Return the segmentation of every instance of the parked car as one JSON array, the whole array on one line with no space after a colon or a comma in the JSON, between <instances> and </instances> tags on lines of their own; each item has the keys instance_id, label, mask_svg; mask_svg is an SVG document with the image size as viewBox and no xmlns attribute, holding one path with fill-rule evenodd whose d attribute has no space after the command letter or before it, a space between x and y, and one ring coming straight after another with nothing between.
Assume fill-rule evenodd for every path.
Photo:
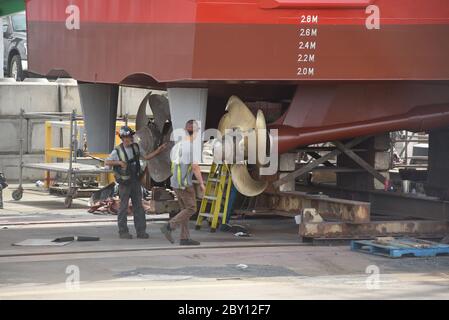
<instances>
[{"instance_id":1,"label":"parked car","mask_svg":"<svg viewBox=\"0 0 449 320\"><path fill-rule=\"evenodd\" d=\"M5 75L14 78L19 81L22 81L25 77L28 66L27 55L27 29L25 12L22 12L7 16L2 19L3 23L4 61Z\"/></svg>"}]
</instances>

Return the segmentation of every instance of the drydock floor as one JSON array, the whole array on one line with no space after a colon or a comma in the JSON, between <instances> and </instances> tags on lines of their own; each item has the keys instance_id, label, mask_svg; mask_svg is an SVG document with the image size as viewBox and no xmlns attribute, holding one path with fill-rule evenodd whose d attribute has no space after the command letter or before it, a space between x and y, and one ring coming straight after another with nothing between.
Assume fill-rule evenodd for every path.
<instances>
[{"instance_id":1,"label":"drydock floor","mask_svg":"<svg viewBox=\"0 0 449 320\"><path fill-rule=\"evenodd\" d=\"M338 299L371 299L375 298L396 299L449 299L449 257L389 259L350 251L349 245L336 245L315 246L301 243L297 235L297 227L293 219L246 219L233 222L247 227L251 234L250 238L240 238L230 233L219 232L212 234L207 230L191 231L192 237L202 243L200 247L187 248L169 244L158 230L165 217L161 216L148 222L149 240L118 240L115 216L87 214L87 199L75 199L73 209L64 209L64 199L36 192L26 192L21 202L10 201L12 189L4 190L4 209L0 211L0 299ZM30 239L51 239L60 237L80 235L101 237L100 242L74 242L62 247L18 247L11 244Z\"/></svg>"}]
</instances>

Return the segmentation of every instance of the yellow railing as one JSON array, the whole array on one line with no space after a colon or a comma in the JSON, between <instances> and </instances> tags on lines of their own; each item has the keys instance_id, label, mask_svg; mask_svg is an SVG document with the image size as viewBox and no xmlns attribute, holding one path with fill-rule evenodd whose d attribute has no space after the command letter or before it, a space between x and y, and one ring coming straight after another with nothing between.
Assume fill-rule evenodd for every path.
<instances>
[{"instance_id":1,"label":"yellow railing","mask_svg":"<svg viewBox=\"0 0 449 320\"><path fill-rule=\"evenodd\" d=\"M60 147L54 147L53 142L53 132L54 126L58 126L58 128L70 128L70 121L47 121L45 124L45 163L52 163L54 159L61 159L66 160L70 158L70 148ZM76 121L78 135L77 137L80 147L82 144L82 139L79 128L84 128L84 121ZM110 154L96 153L89 153L90 156L101 159L106 159ZM50 173L46 171L45 181L45 185L47 188L50 184ZM116 131L118 132L121 127L125 125L125 122L121 121L116 121ZM112 173L107 176L108 183L114 181L114 177ZM118 145L122 142L117 134L115 137L115 145ZM135 130L135 123L128 123L129 127Z\"/></svg>"}]
</instances>

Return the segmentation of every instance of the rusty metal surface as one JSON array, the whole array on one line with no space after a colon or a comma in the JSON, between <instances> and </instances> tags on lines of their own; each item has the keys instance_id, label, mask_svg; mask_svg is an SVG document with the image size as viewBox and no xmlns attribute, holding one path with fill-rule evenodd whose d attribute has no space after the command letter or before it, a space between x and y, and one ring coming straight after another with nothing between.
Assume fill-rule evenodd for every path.
<instances>
[{"instance_id":1,"label":"rusty metal surface","mask_svg":"<svg viewBox=\"0 0 449 320\"><path fill-rule=\"evenodd\" d=\"M156 214L158 215L167 213L172 214L178 213L180 210L180 206L178 201L176 200L166 200L162 201L154 200L150 200L149 203L149 207L148 212L151 214Z\"/></svg>"},{"instance_id":2,"label":"rusty metal surface","mask_svg":"<svg viewBox=\"0 0 449 320\"><path fill-rule=\"evenodd\" d=\"M324 219L337 220L353 223L364 223L370 221L370 204L365 202L352 201L348 200L332 198L321 195L312 195L301 192L284 192L277 194L263 194L259 203L264 203L268 209L274 211L294 212L298 215L303 209L314 208Z\"/></svg>"},{"instance_id":3,"label":"rusty metal surface","mask_svg":"<svg viewBox=\"0 0 449 320\"><path fill-rule=\"evenodd\" d=\"M355 190L342 188L338 188L331 186L320 185L318 186L298 186L303 192L323 192L333 197L369 202L371 205L371 211L373 214L386 215L404 219L429 219L443 221L449 221L449 202L440 200L438 198L382 191L371 191Z\"/></svg>"},{"instance_id":4,"label":"rusty metal surface","mask_svg":"<svg viewBox=\"0 0 449 320\"><path fill-rule=\"evenodd\" d=\"M410 220L408 221L377 221L359 224L352 224L340 222L306 223L300 224L299 229L299 236L305 238L319 238L336 239L340 238L351 239L364 238L364 239L382 236L396 236L443 237L449 233L449 224L445 221L422 221Z\"/></svg>"}]
</instances>

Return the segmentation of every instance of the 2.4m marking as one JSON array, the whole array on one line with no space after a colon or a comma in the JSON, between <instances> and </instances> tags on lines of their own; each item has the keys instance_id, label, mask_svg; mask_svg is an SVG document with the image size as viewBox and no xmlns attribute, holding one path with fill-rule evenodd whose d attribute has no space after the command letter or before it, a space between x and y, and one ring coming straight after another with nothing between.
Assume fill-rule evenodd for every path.
<instances>
[{"instance_id":1,"label":"2.4m marking","mask_svg":"<svg viewBox=\"0 0 449 320\"><path fill-rule=\"evenodd\" d=\"M301 41L300 43L299 41L299 47L297 47L301 50L315 50L316 48L316 42L308 42L310 41L305 42Z\"/></svg>"}]
</instances>

